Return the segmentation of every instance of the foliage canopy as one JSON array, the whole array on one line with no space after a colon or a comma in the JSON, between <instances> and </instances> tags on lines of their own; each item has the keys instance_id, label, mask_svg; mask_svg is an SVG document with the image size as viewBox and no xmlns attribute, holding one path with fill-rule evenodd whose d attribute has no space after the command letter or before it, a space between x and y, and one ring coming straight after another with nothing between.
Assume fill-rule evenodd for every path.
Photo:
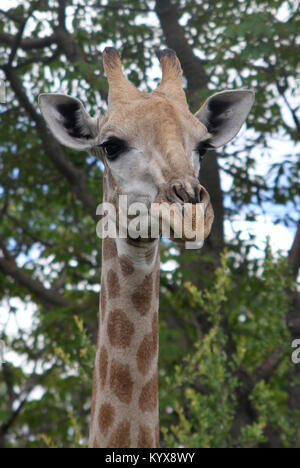
<instances>
[{"instance_id":1,"label":"foliage canopy","mask_svg":"<svg viewBox=\"0 0 300 468\"><path fill-rule=\"evenodd\" d=\"M160 383L161 445L171 447L300 447L300 367L291 363L291 339L300 337L299 300L296 283L300 262L299 186L299 46L300 10L298 1L268 0L155 0L110 0L25 0L0 11L0 77L6 81L7 99L0 106L0 267L1 301L0 338L12 352L0 369L0 447L81 447L86 445L97 325L101 244L95 234L96 208L102 197L102 164L89 155L64 149L52 138L37 108L37 97L42 92L64 92L80 98L93 116L106 109L107 86L100 58L104 46L113 45L121 50L127 77L143 90L151 89L158 80L154 55L154 47L167 46L176 50L182 64L188 98L193 110L214 90L248 87L256 89L256 102L247 124L248 129L221 153L210 153L201 168L201 181L211 194L216 216L213 232L203 252L183 252L170 243L161 243L162 260L160 322ZM255 221L264 212L271 213L273 225L284 223L296 231L293 245L282 244L284 251L280 256L267 245L262 259L252 258L258 239L237 231L234 238L224 237L224 227L236 219ZM24 317L29 317L30 327L23 326Z\"/></svg>"}]
</instances>

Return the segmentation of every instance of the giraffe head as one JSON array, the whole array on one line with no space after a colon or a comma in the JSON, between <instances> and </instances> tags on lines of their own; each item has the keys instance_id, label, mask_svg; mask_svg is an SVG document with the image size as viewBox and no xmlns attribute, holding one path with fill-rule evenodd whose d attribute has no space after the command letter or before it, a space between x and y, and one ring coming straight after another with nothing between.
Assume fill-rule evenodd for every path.
<instances>
[{"instance_id":1,"label":"giraffe head","mask_svg":"<svg viewBox=\"0 0 300 468\"><path fill-rule=\"evenodd\" d=\"M254 91L243 89L219 92L209 97L195 114L190 113L181 82L182 70L175 52L169 49L157 51L162 70L162 78L159 87L150 93L144 93L135 88L123 75L119 53L113 48L105 48L103 55L104 67L109 83L108 112L99 119L90 117L78 99L60 94L42 94L39 98L39 104L43 115L55 137L65 146L80 150L87 150L101 157L105 167L106 198L118 209L118 195L127 195L128 207L138 201L149 208L155 203L175 207L169 220L171 236L176 240L186 240L187 234L182 228L183 221L189 216L193 222L197 207L201 207L202 219L198 227L206 238L210 232L213 220L213 211L208 192L198 181L201 159L206 151L220 147L227 143L237 134L244 122L252 106L254 98ZM164 221L165 211L159 213L159 222ZM182 209L188 203L191 210Z\"/></svg>"}]
</instances>

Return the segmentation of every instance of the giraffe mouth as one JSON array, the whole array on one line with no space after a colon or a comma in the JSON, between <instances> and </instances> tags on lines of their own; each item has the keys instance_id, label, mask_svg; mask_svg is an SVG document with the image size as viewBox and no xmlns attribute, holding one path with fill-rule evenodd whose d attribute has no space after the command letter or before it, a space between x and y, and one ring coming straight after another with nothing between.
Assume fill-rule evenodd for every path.
<instances>
[{"instance_id":1,"label":"giraffe mouth","mask_svg":"<svg viewBox=\"0 0 300 468\"><path fill-rule=\"evenodd\" d=\"M182 243L193 242L200 247L203 245L204 241L210 233L213 219L213 210L210 203L206 204L202 203L193 204L189 203L183 204L171 204L166 202L161 204L161 210L159 214L160 230L162 236L168 238L177 243Z\"/></svg>"},{"instance_id":2,"label":"giraffe mouth","mask_svg":"<svg viewBox=\"0 0 300 468\"><path fill-rule=\"evenodd\" d=\"M161 198L159 201L155 201L143 211L143 215L132 215L127 212L124 214L128 222L125 229L126 237L129 243L136 246L144 246L152 243L161 237L168 238L177 243L193 242L197 244L194 248L198 248L202 246L211 229L213 218L213 210L210 201L206 203L172 203ZM124 229L124 225L117 221L117 229L120 235L120 228Z\"/></svg>"},{"instance_id":3,"label":"giraffe mouth","mask_svg":"<svg viewBox=\"0 0 300 468\"><path fill-rule=\"evenodd\" d=\"M158 238L157 237L153 238L150 237L146 238L139 236L136 238L132 238L128 233L127 242L133 246L142 247L146 245L151 244L158 240ZM159 237L161 237L160 235Z\"/></svg>"}]
</instances>

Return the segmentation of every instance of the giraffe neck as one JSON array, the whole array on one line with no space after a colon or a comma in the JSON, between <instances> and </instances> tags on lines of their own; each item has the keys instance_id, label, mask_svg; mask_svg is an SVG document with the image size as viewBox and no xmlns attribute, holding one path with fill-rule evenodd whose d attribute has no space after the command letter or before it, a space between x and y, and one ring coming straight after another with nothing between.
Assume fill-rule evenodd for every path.
<instances>
[{"instance_id":1,"label":"giraffe neck","mask_svg":"<svg viewBox=\"0 0 300 468\"><path fill-rule=\"evenodd\" d=\"M125 239L113 239L107 238L103 240L99 333L93 384L93 396L89 446L94 447L125 448L159 447L158 385L158 322L160 257L159 252L159 240L138 247L129 245Z\"/></svg>"}]
</instances>

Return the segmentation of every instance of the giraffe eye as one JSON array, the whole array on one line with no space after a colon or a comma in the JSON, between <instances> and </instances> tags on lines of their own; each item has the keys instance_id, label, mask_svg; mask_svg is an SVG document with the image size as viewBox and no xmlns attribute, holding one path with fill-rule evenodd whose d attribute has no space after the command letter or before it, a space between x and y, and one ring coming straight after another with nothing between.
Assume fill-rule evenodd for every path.
<instances>
[{"instance_id":1,"label":"giraffe eye","mask_svg":"<svg viewBox=\"0 0 300 468\"><path fill-rule=\"evenodd\" d=\"M100 145L104 152L106 157L110 160L114 160L115 159L126 149L126 145L124 141L119 139L115 137L112 137L107 140Z\"/></svg>"},{"instance_id":2,"label":"giraffe eye","mask_svg":"<svg viewBox=\"0 0 300 468\"><path fill-rule=\"evenodd\" d=\"M211 146L208 140L206 141L202 141L204 142L199 143L196 149L196 151L199 155L200 161L203 159L207 151Z\"/></svg>"},{"instance_id":3,"label":"giraffe eye","mask_svg":"<svg viewBox=\"0 0 300 468\"><path fill-rule=\"evenodd\" d=\"M197 154L198 153L200 161L202 161L207 151L207 149L204 144L205 143L200 143L196 149Z\"/></svg>"}]
</instances>

